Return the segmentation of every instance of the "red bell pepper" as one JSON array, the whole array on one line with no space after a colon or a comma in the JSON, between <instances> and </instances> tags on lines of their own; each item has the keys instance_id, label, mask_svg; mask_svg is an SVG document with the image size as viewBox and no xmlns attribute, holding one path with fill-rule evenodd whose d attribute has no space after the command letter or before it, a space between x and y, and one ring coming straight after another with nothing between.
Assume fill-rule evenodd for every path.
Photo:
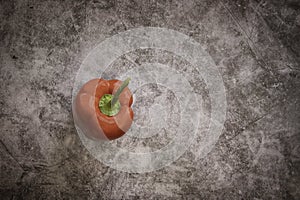
<instances>
[{"instance_id":1,"label":"red bell pepper","mask_svg":"<svg viewBox=\"0 0 300 200\"><path fill-rule=\"evenodd\" d=\"M121 137L130 127L132 123L134 114L131 107L133 100L132 94L127 86L130 79L128 79L122 83L121 81L115 80L93 79L84 84L77 95L73 105L74 113L74 120L81 130L90 138L96 140L103 140L107 139L112 140Z\"/></svg>"}]
</instances>

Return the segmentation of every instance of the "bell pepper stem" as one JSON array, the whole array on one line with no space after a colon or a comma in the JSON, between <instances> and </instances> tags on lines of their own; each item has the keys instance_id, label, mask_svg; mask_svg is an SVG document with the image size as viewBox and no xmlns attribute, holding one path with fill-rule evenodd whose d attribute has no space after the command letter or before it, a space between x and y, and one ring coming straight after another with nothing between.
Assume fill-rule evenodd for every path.
<instances>
[{"instance_id":1,"label":"bell pepper stem","mask_svg":"<svg viewBox=\"0 0 300 200\"><path fill-rule=\"evenodd\" d=\"M120 95L125 88L126 87L128 86L129 82L129 81L132 79L128 78L124 81L123 81L122 85L118 88L117 92L114 94L112 99L111 102L108 103L111 103L111 107L113 107L116 103L118 100Z\"/></svg>"}]
</instances>

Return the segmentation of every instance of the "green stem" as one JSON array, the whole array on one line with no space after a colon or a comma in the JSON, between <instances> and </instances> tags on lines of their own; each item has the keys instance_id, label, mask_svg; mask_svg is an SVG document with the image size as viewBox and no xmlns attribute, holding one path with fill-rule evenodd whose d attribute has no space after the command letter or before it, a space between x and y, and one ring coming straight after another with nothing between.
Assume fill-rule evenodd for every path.
<instances>
[{"instance_id":1,"label":"green stem","mask_svg":"<svg viewBox=\"0 0 300 200\"><path fill-rule=\"evenodd\" d=\"M118 100L120 95L125 88L126 87L128 86L129 82L129 81L132 79L128 78L124 81L123 81L122 85L118 88L117 92L114 94L112 99L111 102L108 103L111 103L111 107L113 107L116 103Z\"/></svg>"}]
</instances>

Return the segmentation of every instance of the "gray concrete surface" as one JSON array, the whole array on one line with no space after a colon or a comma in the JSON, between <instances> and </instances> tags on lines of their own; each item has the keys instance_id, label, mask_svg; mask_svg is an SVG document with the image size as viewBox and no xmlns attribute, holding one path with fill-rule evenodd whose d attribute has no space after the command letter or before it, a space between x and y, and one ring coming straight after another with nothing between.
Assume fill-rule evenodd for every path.
<instances>
[{"instance_id":1,"label":"gray concrete surface","mask_svg":"<svg viewBox=\"0 0 300 200\"><path fill-rule=\"evenodd\" d=\"M275 1L269 0L244 0L232 1L228 0L144 1L104 1L99 0L81 1L25 1L2 0L0 6L0 106L0 167L0 199L300 199L300 35L300 2L296 0ZM74 127L71 110L72 89L76 74L82 61L93 47L106 38L129 29L144 26L162 27L176 30L188 35L200 42L218 66L226 87L228 107L225 128L215 147L205 158L195 159L196 149L192 148L171 165L154 172L142 174L120 172L106 166L91 156L81 143ZM133 60L138 63L142 59L149 59L137 53Z\"/></svg>"}]
</instances>

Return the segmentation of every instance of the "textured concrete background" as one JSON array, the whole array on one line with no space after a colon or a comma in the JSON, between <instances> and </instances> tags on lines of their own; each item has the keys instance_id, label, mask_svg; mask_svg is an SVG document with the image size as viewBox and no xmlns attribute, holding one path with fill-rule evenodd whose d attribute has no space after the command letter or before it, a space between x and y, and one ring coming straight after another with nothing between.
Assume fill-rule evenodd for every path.
<instances>
[{"instance_id":1,"label":"textured concrete background","mask_svg":"<svg viewBox=\"0 0 300 200\"><path fill-rule=\"evenodd\" d=\"M228 0L142 1L95 0L83 1L50 1L2 0L0 7L0 71L0 118L0 199L171 199L300 199L300 36L300 2L296 0L284 0L280 1L264 0L232 1ZM93 47L106 38L125 30L143 26L153 26L169 28L185 33L201 43L214 59L223 77L227 93L228 109L224 131L214 149L204 159L195 159L192 149L170 166L151 173L141 174L129 174L110 169L92 157L82 145L74 127L71 111L71 95L74 79L81 62Z\"/></svg>"}]
</instances>

